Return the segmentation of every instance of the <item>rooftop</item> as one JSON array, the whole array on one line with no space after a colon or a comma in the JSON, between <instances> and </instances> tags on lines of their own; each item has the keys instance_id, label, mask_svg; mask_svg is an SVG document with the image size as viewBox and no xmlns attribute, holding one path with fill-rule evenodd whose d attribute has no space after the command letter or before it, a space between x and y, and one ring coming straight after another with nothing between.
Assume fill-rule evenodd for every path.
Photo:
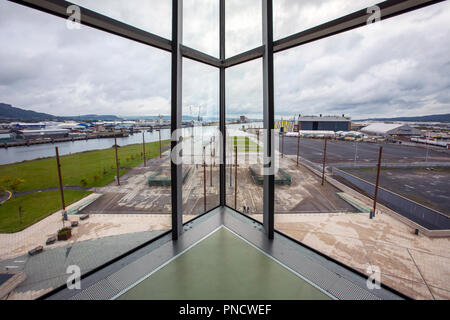
<instances>
[{"instance_id":1,"label":"rooftop","mask_svg":"<svg viewBox=\"0 0 450 320\"><path fill-rule=\"evenodd\" d=\"M351 121L350 118L346 117L336 116L300 116L298 119L298 121L322 121L327 122L325 121L332 122L346 122Z\"/></svg>"}]
</instances>

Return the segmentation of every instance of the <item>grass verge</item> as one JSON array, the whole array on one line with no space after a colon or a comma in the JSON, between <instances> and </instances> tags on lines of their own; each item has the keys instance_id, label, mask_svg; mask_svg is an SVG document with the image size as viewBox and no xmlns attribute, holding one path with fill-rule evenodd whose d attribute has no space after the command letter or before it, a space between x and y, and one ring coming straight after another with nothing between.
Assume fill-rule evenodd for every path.
<instances>
[{"instance_id":1,"label":"grass verge","mask_svg":"<svg viewBox=\"0 0 450 320\"><path fill-rule=\"evenodd\" d=\"M33 224L43 219L53 213L61 209L61 205L59 196L59 191L49 191L25 195L12 199L0 206L0 233L13 233L21 231ZM85 197L90 194L90 192L77 190L65 190L64 193L66 205L67 206ZM19 206L22 206L22 222L19 213Z\"/></svg>"}]
</instances>

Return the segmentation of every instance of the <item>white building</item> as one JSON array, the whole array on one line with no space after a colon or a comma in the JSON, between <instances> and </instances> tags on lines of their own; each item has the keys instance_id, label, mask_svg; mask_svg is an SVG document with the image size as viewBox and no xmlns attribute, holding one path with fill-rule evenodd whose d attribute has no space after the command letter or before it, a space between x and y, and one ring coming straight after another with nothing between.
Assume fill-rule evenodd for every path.
<instances>
[{"instance_id":1,"label":"white building","mask_svg":"<svg viewBox=\"0 0 450 320\"><path fill-rule=\"evenodd\" d=\"M396 123L373 123L361 129L361 133L362 132L369 135L382 136L386 137L387 136L399 135L400 136L420 136L423 134L420 130L413 128L408 125Z\"/></svg>"}]
</instances>

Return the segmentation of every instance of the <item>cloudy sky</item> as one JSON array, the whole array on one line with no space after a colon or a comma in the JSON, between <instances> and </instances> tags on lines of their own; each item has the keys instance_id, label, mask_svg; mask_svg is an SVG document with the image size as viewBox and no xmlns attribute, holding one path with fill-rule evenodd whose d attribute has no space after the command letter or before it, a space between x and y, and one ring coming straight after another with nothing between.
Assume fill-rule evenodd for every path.
<instances>
[{"instance_id":1,"label":"cloudy sky","mask_svg":"<svg viewBox=\"0 0 450 320\"><path fill-rule=\"evenodd\" d=\"M296 114L346 114L354 118L421 115L450 112L450 0L433 6L276 54L275 59L275 107L277 115L287 117ZM65 20L6 1L0 1L0 101L14 106L57 115L106 114L144 116L170 113L170 54L165 52L84 26L79 30L68 30ZM277 39L372 5L377 1L321 0L274 0L274 32ZM75 3L166 38L171 39L171 0L76 0ZM262 61L258 60L227 69L227 118L244 114L250 117L262 117ZM183 114L218 116L219 74L217 69L185 59L183 74ZM261 45L261 0L226 0L227 13L226 54L231 56ZM217 57L219 50L219 16L217 0L184 0L184 44Z\"/></svg>"}]
</instances>

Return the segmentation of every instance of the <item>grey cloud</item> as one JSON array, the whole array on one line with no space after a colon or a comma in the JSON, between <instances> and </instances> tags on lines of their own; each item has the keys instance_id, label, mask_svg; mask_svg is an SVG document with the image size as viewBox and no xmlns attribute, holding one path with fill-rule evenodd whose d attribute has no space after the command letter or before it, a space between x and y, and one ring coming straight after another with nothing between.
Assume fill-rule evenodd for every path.
<instances>
[{"instance_id":1,"label":"grey cloud","mask_svg":"<svg viewBox=\"0 0 450 320\"><path fill-rule=\"evenodd\" d=\"M450 2L444 2L430 7L302 46L276 55L275 62L275 101L277 115L332 113L344 113L355 117L413 115L450 112L450 76ZM170 54L84 26L79 30L68 31L64 20L11 3L3 1L0 5L0 101L35 110L63 115L87 113L102 113L126 115L170 114ZM374 1L323 0L319 1L275 0L275 37L280 38L371 5ZM78 0L78 4L170 39L171 0L131 1L106 0L102 1ZM243 115L262 118L262 61L256 60L227 70L227 117ZM218 56L219 40L218 1L202 0L184 0L184 44L213 55ZM227 57L261 45L261 0L228 0L227 5ZM191 105L202 106L204 116L218 116L218 70L186 59L183 71L183 112L189 114Z\"/></svg>"}]
</instances>

